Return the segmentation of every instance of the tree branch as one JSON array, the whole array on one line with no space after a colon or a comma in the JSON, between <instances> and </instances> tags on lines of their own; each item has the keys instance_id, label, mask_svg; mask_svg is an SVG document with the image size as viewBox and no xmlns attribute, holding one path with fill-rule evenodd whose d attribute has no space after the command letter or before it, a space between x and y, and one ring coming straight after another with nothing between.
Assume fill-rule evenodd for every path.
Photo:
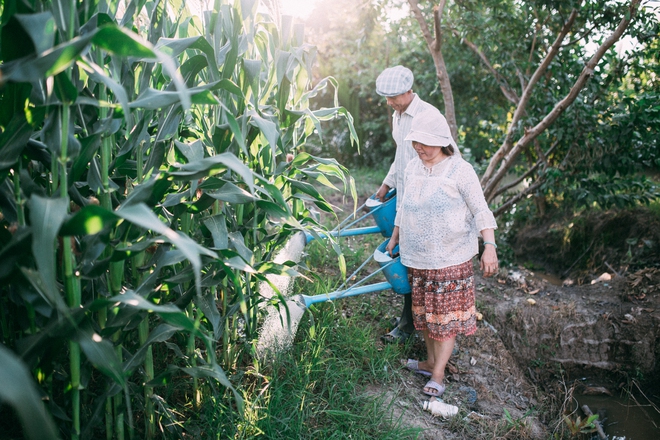
<instances>
[{"instance_id":1,"label":"tree branch","mask_svg":"<svg viewBox=\"0 0 660 440\"><path fill-rule=\"evenodd\" d=\"M535 190L540 187L544 180L539 180L534 184L517 194L508 200L502 205L497 208L493 213L495 217L499 216L502 213L508 210L511 206L519 201Z\"/></svg>"},{"instance_id":2,"label":"tree branch","mask_svg":"<svg viewBox=\"0 0 660 440\"><path fill-rule=\"evenodd\" d=\"M414 15L420 26L423 35L428 47L434 52L433 45L433 39L430 31L426 21L423 16L421 11L417 0L408 0L408 2Z\"/></svg>"},{"instance_id":3,"label":"tree branch","mask_svg":"<svg viewBox=\"0 0 660 440\"><path fill-rule=\"evenodd\" d=\"M442 36L441 19L444 9L447 0L442 0L439 5L433 8L434 25L435 33L435 39L434 50L439 52L441 49L443 41Z\"/></svg>"},{"instance_id":4,"label":"tree branch","mask_svg":"<svg viewBox=\"0 0 660 440\"><path fill-rule=\"evenodd\" d=\"M460 41L470 48L481 60L487 69L495 78L498 83L500 88L506 99L515 105L519 103L519 98L513 89L509 85L505 78L497 72L490 62L485 54L472 42L466 38L461 38L459 33L455 28L452 33L457 37L462 39Z\"/></svg>"},{"instance_id":5,"label":"tree branch","mask_svg":"<svg viewBox=\"0 0 660 440\"><path fill-rule=\"evenodd\" d=\"M495 198L521 183L524 179L530 176L543 162L539 160L528 170L516 180L502 187L498 188L498 190L493 194L493 198Z\"/></svg>"},{"instance_id":6,"label":"tree branch","mask_svg":"<svg viewBox=\"0 0 660 440\"><path fill-rule=\"evenodd\" d=\"M565 47L573 45L585 38L596 28L596 27L595 23L591 28L587 30L582 34L574 39L563 45L561 47Z\"/></svg>"},{"instance_id":7,"label":"tree branch","mask_svg":"<svg viewBox=\"0 0 660 440\"><path fill-rule=\"evenodd\" d=\"M496 187L499 182L504 177L514 160L524 148L544 131L573 103L588 80L592 75L595 67L605 54L620 38L637 12L641 0L632 0L627 17L622 18L614 32L605 40L586 64L567 96L563 99L534 127L525 131L524 135L506 155L502 155L501 164L496 173L489 175L489 179L482 179L482 184L486 182L484 190L487 200L491 200ZM496 167L495 156L489 164L489 170Z\"/></svg>"},{"instance_id":8,"label":"tree branch","mask_svg":"<svg viewBox=\"0 0 660 440\"><path fill-rule=\"evenodd\" d=\"M526 87L515 111L503 144L498 150L491 160L481 180L487 198L488 200L488 194L493 192L494 186L499 182L499 178L495 183L491 179L498 163L503 162L499 169L503 167L510 168L504 160L506 155L511 151L512 147L511 139L518 128L518 123L525 111L528 103L531 98L533 88L547 69L548 66L558 53L561 43L572 26L577 16L577 10L574 9L542 62L536 70Z\"/></svg>"},{"instance_id":9,"label":"tree branch","mask_svg":"<svg viewBox=\"0 0 660 440\"><path fill-rule=\"evenodd\" d=\"M532 44L530 48L528 60L528 68L525 74L529 76L529 68L531 65L536 48L536 44L538 39L539 31L544 27L552 15L549 14L544 18L543 23L540 23L537 11L534 11L534 14L537 21L537 25L535 26L535 30L534 37L532 41ZM520 90L524 91L524 87ZM522 80L521 83L525 83Z\"/></svg>"},{"instance_id":10,"label":"tree branch","mask_svg":"<svg viewBox=\"0 0 660 440\"><path fill-rule=\"evenodd\" d=\"M525 91L526 85L525 76L521 70L517 68L517 70L516 68L517 73L521 88L521 90Z\"/></svg>"},{"instance_id":11,"label":"tree branch","mask_svg":"<svg viewBox=\"0 0 660 440\"><path fill-rule=\"evenodd\" d=\"M521 183L524 179L530 176L540 165L545 164L547 168L547 162L546 158L550 155L559 144L558 140L553 143L553 144L532 167L528 170L516 180L502 187L498 188L496 192L493 195L493 199Z\"/></svg>"}]
</instances>

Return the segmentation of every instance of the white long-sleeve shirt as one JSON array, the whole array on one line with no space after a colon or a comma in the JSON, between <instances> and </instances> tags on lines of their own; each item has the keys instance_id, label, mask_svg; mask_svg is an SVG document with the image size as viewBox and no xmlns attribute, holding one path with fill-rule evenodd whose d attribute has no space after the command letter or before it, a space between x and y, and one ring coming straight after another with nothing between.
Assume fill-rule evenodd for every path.
<instances>
[{"instance_id":1,"label":"white long-sleeve shirt","mask_svg":"<svg viewBox=\"0 0 660 440\"><path fill-rule=\"evenodd\" d=\"M494 217L487 204L477 176L472 166L458 155L454 154L431 168L425 167L419 157L411 160L405 170L405 195L401 200L394 224L399 227L399 247L402 265L419 269L440 269L466 262L478 253L478 240L479 232L485 229L496 229L497 225Z\"/></svg>"},{"instance_id":2,"label":"white long-sleeve shirt","mask_svg":"<svg viewBox=\"0 0 660 440\"><path fill-rule=\"evenodd\" d=\"M431 112L436 113L440 118L445 119L438 109L432 105L424 101L415 93L413 99L407 108L403 113L394 112L392 124L392 133L396 146L395 158L383 183L391 188L397 188L397 210L401 205L401 201L405 189L404 180L404 174L406 167L411 160L417 158L417 154L412 146L412 142L403 140L409 134L412 124L413 118L425 112Z\"/></svg>"}]
</instances>

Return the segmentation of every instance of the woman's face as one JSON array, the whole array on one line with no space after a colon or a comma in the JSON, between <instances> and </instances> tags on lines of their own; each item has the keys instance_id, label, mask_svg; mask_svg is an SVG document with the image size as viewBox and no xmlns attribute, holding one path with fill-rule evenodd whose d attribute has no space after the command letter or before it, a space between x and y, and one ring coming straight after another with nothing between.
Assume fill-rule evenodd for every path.
<instances>
[{"instance_id":1,"label":"woman's face","mask_svg":"<svg viewBox=\"0 0 660 440\"><path fill-rule=\"evenodd\" d=\"M442 152L440 147L430 146L425 145L419 142L413 141L412 144L420 159L426 164L434 164L439 162L442 158L444 156Z\"/></svg>"}]
</instances>

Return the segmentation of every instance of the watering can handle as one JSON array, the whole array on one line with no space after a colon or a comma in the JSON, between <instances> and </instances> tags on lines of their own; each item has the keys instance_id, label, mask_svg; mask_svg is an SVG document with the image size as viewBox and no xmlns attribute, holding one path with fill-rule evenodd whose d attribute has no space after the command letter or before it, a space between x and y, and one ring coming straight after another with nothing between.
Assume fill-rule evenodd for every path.
<instances>
[{"instance_id":1,"label":"watering can handle","mask_svg":"<svg viewBox=\"0 0 660 440\"><path fill-rule=\"evenodd\" d=\"M396 188L390 188L390 190L386 193L384 202L388 201L390 199L396 195Z\"/></svg>"}]
</instances>

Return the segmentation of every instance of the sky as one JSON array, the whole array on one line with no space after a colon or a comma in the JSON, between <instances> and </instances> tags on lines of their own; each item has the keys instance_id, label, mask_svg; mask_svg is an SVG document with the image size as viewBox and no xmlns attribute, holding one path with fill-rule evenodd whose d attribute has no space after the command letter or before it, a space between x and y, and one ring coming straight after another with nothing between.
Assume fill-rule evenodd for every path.
<instances>
[{"instance_id":1,"label":"sky","mask_svg":"<svg viewBox=\"0 0 660 440\"><path fill-rule=\"evenodd\" d=\"M306 19L311 13L319 0L279 0L280 6L280 10L283 15L290 15L302 19ZM624 51L632 44L630 37L624 37L617 45L617 49L619 52ZM402 8L400 9L392 10L389 15L393 19L399 19L410 11L406 8ZM646 6L660 6L660 0L643 0L642 4Z\"/></svg>"},{"instance_id":2,"label":"sky","mask_svg":"<svg viewBox=\"0 0 660 440\"><path fill-rule=\"evenodd\" d=\"M318 0L279 0L280 2L281 13L284 15L291 15L295 17L302 18L307 18L312 11L314 7Z\"/></svg>"},{"instance_id":3,"label":"sky","mask_svg":"<svg viewBox=\"0 0 660 440\"><path fill-rule=\"evenodd\" d=\"M320 0L279 0L280 6L280 10L283 15L290 15L299 18L303 20L309 17L315 6ZM397 21L409 14L410 12L408 5L404 2L401 7L392 7L388 8L387 16L388 16L390 20Z\"/></svg>"},{"instance_id":4,"label":"sky","mask_svg":"<svg viewBox=\"0 0 660 440\"><path fill-rule=\"evenodd\" d=\"M289 15L303 19L307 18L314 8L318 0L279 0L282 14ZM643 0L642 4L646 6L660 6L660 0ZM395 18L400 18L398 15L404 14L408 12L407 10L402 11L393 11Z\"/></svg>"}]
</instances>

